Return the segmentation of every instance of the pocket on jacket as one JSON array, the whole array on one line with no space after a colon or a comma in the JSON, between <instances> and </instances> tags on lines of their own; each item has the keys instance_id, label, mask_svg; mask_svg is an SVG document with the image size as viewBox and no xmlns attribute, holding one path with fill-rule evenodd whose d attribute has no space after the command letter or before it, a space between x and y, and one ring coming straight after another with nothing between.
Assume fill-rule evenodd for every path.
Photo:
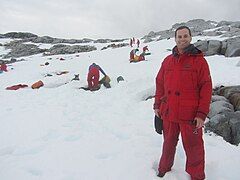
<instances>
[{"instance_id":1,"label":"pocket on jacket","mask_svg":"<svg viewBox=\"0 0 240 180\"><path fill-rule=\"evenodd\" d=\"M197 109L197 107L195 106L180 106L179 109L179 118L180 120L189 121L194 119L196 115Z\"/></svg>"}]
</instances>

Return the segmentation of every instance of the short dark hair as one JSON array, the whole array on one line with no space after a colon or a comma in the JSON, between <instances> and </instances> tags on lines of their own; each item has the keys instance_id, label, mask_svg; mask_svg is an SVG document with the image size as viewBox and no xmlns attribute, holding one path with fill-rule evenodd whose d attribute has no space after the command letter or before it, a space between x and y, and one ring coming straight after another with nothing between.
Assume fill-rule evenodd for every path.
<instances>
[{"instance_id":1,"label":"short dark hair","mask_svg":"<svg viewBox=\"0 0 240 180\"><path fill-rule=\"evenodd\" d=\"M187 29L189 32L190 37L191 35L191 31L189 27L185 26L182 26L178 27L175 31L175 38L177 34L177 32L178 30Z\"/></svg>"}]
</instances>

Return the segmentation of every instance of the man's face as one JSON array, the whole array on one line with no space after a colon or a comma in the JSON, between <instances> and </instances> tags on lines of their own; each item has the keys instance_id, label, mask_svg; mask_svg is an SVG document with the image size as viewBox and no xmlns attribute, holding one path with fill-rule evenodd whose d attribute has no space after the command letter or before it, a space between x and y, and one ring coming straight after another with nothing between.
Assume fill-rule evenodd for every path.
<instances>
[{"instance_id":1,"label":"man's face","mask_svg":"<svg viewBox=\"0 0 240 180\"><path fill-rule=\"evenodd\" d=\"M177 31L176 35L175 40L178 50L182 51L185 48L189 46L192 39L189 33L188 29L181 29Z\"/></svg>"}]
</instances>

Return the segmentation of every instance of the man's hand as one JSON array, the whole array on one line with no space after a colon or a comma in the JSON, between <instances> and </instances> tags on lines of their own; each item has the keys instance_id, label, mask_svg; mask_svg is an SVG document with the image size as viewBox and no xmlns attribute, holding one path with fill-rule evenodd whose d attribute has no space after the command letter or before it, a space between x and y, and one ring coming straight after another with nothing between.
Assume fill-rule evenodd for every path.
<instances>
[{"instance_id":1,"label":"man's hand","mask_svg":"<svg viewBox=\"0 0 240 180\"><path fill-rule=\"evenodd\" d=\"M204 123L204 122L201 118L197 117L195 117L194 120L196 123L196 128L200 128L203 127Z\"/></svg>"},{"instance_id":2,"label":"man's hand","mask_svg":"<svg viewBox=\"0 0 240 180\"><path fill-rule=\"evenodd\" d=\"M160 118L159 115L159 109L154 109L154 112L156 116Z\"/></svg>"}]
</instances>

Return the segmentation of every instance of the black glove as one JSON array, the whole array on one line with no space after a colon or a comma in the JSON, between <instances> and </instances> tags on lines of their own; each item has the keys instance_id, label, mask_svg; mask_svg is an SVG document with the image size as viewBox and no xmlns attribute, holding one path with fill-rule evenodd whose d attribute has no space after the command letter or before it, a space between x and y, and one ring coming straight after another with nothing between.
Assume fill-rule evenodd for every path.
<instances>
[{"instance_id":1,"label":"black glove","mask_svg":"<svg viewBox=\"0 0 240 180\"><path fill-rule=\"evenodd\" d=\"M158 134L162 134L163 126L163 120L157 116L155 114L154 122L155 130Z\"/></svg>"}]
</instances>

